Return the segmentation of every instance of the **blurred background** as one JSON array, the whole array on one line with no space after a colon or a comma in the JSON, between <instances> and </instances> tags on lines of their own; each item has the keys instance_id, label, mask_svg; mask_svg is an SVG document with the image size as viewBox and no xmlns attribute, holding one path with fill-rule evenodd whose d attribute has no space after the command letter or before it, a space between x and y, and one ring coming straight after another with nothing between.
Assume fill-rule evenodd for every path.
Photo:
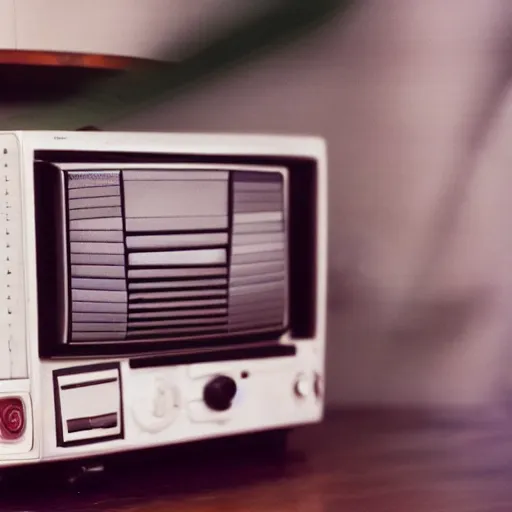
<instances>
[{"instance_id":1,"label":"blurred background","mask_svg":"<svg viewBox=\"0 0 512 512\"><path fill-rule=\"evenodd\" d=\"M0 0L0 128L77 128L91 123L105 130L311 134L326 137L329 155L329 286L327 395L329 407L370 406L476 410L489 404L508 404L512 395L511 359L512 277L509 260L512 243L510 221L512 99L508 91L512 65L511 3L505 0L382 0L298 2L222 0Z\"/></svg>"}]
</instances>

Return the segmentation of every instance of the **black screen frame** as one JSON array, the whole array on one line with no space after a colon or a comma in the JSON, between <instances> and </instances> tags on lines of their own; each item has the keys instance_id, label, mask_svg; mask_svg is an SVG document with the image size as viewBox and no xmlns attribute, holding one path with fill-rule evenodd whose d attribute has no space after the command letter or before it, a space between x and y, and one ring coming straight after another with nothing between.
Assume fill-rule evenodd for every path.
<instances>
[{"instance_id":1,"label":"black screen frame","mask_svg":"<svg viewBox=\"0 0 512 512\"><path fill-rule=\"evenodd\" d=\"M318 287L317 276L317 253L318 235L317 231L318 193L318 163L315 158L301 157L248 155L209 155L193 154L105 151L35 150L34 187L38 292L38 311L39 353L42 358L113 356L129 356L134 354L205 349L211 350L215 346L224 347L266 342L277 343L282 335L287 331L293 341L311 340L316 335L318 323L316 301ZM284 167L288 169L289 263L289 294L288 327L283 330L253 334L230 336L214 336L202 339L148 342L108 343L93 345L66 344L59 342L65 334L61 332L62 318L54 311L60 307L57 288L62 285L58 279L60 259L55 257L54 246L58 245L56 223L61 222L51 208L56 199L62 200L55 188L60 186L54 172L45 172L67 163L80 164L181 164L258 165Z\"/></svg>"}]
</instances>

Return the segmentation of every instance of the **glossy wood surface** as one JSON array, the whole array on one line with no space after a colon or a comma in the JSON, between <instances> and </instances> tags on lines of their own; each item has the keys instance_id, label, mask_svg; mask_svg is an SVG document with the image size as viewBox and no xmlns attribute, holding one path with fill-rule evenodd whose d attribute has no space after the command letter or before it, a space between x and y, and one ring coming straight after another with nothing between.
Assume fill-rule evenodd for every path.
<instances>
[{"instance_id":1,"label":"glossy wood surface","mask_svg":"<svg viewBox=\"0 0 512 512\"><path fill-rule=\"evenodd\" d=\"M62 511L189 512L243 511L248 512L403 512L506 512L512 510L512 435L509 418L474 424L470 422L437 422L410 416L378 413L345 413L332 417L322 425L298 431L292 435L287 457L269 457L258 447L241 449L239 445L210 444L175 450L161 450L118 459L93 485L79 487L65 486L54 467L27 473L1 488L0 510Z\"/></svg>"},{"instance_id":2,"label":"glossy wood surface","mask_svg":"<svg viewBox=\"0 0 512 512\"><path fill-rule=\"evenodd\" d=\"M15 65L49 66L82 67L96 69L125 70L131 69L137 65L149 62L142 59L118 56L87 54L64 52L32 51L8 50L0 50L0 64Z\"/></svg>"}]
</instances>

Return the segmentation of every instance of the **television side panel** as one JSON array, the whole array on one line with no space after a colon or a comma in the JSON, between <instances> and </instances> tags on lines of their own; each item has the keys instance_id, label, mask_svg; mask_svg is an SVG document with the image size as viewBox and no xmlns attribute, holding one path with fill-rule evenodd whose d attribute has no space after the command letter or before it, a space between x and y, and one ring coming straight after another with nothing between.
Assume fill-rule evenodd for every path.
<instances>
[{"instance_id":1,"label":"television side panel","mask_svg":"<svg viewBox=\"0 0 512 512\"><path fill-rule=\"evenodd\" d=\"M19 138L13 133L0 133L0 140L0 380L28 378L26 327L26 308L24 246L21 146Z\"/></svg>"}]
</instances>

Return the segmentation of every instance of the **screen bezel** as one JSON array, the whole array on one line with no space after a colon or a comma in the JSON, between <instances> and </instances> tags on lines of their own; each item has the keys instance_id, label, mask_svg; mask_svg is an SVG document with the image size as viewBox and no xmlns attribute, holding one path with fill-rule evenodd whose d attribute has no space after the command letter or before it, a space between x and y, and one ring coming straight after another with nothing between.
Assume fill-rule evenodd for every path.
<instances>
[{"instance_id":1,"label":"screen bezel","mask_svg":"<svg viewBox=\"0 0 512 512\"><path fill-rule=\"evenodd\" d=\"M38 282L39 350L41 357L116 356L165 351L210 350L217 348L250 344L278 343L285 335L294 341L309 340L315 337L317 326L316 310L317 276L317 233L318 163L314 158L252 155L241 156L219 155L174 154L104 151L35 150L34 178L36 225L36 243ZM56 339L63 338L65 326L61 313L55 315L55 309L59 310L61 302L55 299L47 299L51 286L48 271L48 249L51 244L45 243L45 235L60 231L48 225L59 221L54 218L48 222L48 198L58 196L55 192L48 194L48 188L55 187L57 179L42 179L43 167L57 169L59 164L110 164L197 164L278 166L288 169L287 189L289 226L288 261L289 274L288 293L289 299L288 322L285 328L270 332L266 331L247 334L215 335L189 340L181 338L168 341L84 345L56 343ZM63 265L62 256L55 258L53 274L58 287L63 285L58 276L58 266Z\"/></svg>"}]
</instances>

